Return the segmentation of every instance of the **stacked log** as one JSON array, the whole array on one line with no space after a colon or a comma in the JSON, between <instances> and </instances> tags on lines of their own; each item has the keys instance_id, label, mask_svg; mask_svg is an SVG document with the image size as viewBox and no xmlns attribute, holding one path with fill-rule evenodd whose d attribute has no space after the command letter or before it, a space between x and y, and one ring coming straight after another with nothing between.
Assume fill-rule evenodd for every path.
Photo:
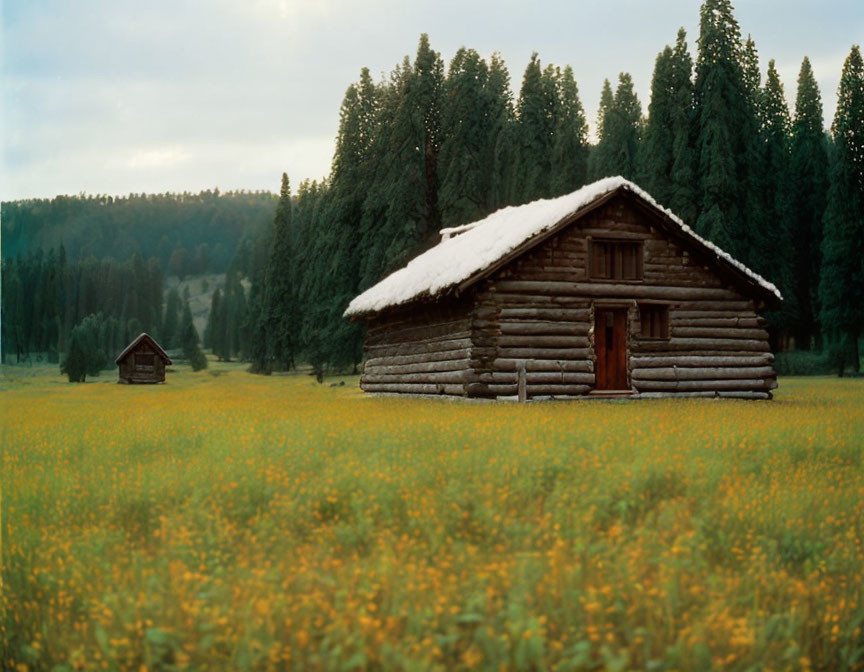
<instances>
[{"instance_id":1,"label":"stacked log","mask_svg":"<svg viewBox=\"0 0 864 672\"><path fill-rule=\"evenodd\" d=\"M394 393L464 395L466 382L472 377L469 362L473 345L471 328L472 304L464 299L436 306L418 306L377 316L369 321L365 350L366 360L360 384L363 391Z\"/></svg>"}]
</instances>

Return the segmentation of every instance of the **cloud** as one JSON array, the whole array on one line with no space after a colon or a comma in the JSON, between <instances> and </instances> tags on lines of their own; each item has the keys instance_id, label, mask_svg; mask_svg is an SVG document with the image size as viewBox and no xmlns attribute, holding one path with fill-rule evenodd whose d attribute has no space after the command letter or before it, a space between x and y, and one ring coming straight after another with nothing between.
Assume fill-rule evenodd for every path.
<instances>
[{"instance_id":1,"label":"cloud","mask_svg":"<svg viewBox=\"0 0 864 672\"><path fill-rule=\"evenodd\" d=\"M278 188L279 175L286 169L295 184L304 178L328 174L343 93L364 65L385 76L405 54L414 54L420 32L426 32L446 63L463 44L487 55L499 50L509 67L515 96L531 51L538 50L543 63L571 64L592 127L603 78L614 80L622 70L632 74L643 109L647 108L654 57L684 24L694 56L698 11L692 0L645 3L634 0L522 3L511 0L400 2L393 0L282 0L151 2L81 0L75 3L47 0L37 3L3 3L2 68L0 72L0 109L2 113L2 195L3 199L82 192L115 193L213 188ZM742 4L736 11L745 33L752 32L764 62L775 56L790 100L794 99L796 73L805 52L811 57L822 90L827 126L833 113L840 70L850 44L864 34L864 4L848 2L829 2L832 9L798 0L786 11L781 0Z\"/></svg>"}]
</instances>

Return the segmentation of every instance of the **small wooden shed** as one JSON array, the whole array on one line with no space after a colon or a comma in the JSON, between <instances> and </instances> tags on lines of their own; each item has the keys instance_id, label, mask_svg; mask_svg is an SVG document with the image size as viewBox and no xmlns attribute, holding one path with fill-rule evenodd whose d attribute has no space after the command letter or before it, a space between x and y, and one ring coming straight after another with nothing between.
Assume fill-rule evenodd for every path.
<instances>
[{"instance_id":1,"label":"small wooden shed","mask_svg":"<svg viewBox=\"0 0 864 672\"><path fill-rule=\"evenodd\" d=\"M368 321L361 389L371 392L454 395L472 397L573 397L587 394L605 396L711 396L769 399L776 381L766 324L759 311L778 307L783 298L775 286L696 233L631 181L608 177L566 196L503 209L478 222L442 231L441 242L354 299L344 315Z\"/></svg>"},{"instance_id":2,"label":"small wooden shed","mask_svg":"<svg viewBox=\"0 0 864 672\"><path fill-rule=\"evenodd\" d=\"M115 361L119 369L119 383L134 384L165 383L165 367L173 362L153 338L146 333L142 333L131 342L120 354Z\"/></svg>"}]
</instances>

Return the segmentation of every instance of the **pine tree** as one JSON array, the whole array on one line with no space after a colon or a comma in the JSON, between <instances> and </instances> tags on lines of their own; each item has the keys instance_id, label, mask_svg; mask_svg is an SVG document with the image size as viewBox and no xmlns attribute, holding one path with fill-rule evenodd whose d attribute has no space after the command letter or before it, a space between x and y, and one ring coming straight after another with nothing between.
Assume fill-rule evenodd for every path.
<instances>
[{"instance_id":1,"label":"pine tree","mask_svg":"<svg viewBox=\"0 0 864 672\"><path fill-rule=\"evenodd\" d=\"M619 76L619 83L611 103L608 98L611 93L607 79L604 84L598 118L600 125L599 142L595 151L594 172L596 178L619 175L632 180L635 176L637 155L642 131L642 120L641 105L635 93L631 75L622 72Z\"/></svg>"},{"instance_id":2,"label":"pine tree","mask_svg":"<svg viewBox=\"0 0 864 672\"><path fill-rule=\"evenodd\" d=\"M389 128L381 138L386 144L378 146L380 162L377 166L375 188L364 203L364 234L369 237L371 247L362 276L367 281L375 282L405 264L420 250L437 241L441 223L438 205L438 181L437 166L441 135L440 109L443 66L439 54L431 49L427 34L422 34L413 66L407 57L400 68L393 73L391 89L382 105L382 112L390 117L382 122Z\"/></svg>"},{"instance_id":3,"label":"pine tree","mask_svg":"<svg viewBox=\"0 0 864 672\"><path fill-rule=\"evenodd\" d=\"M221 353L224 348L224 321L223 316L222 293L220 288L217 288L212 296L209 317L204 339L204 347L209 347L214 354L221 358Z\"/></svg>"},{"instance_id":4,"label":"pine tree","mask_svg":"<svg viewBox=\"0 0 864 672\"><path fill-rule=\"evenodd\" d=\"M696 180L696 171L697 159L694 147L695 140L694 125L695 107L694 109L693 62L687 46L685 30L681 28L678 33L671 63L671 87L674 93L671 120L673 128L673 157L670 178L673 189L668 206L684 221L692 226L697 221L698 211Z\"/></svg>"},{"instance_id":5,"label":"pine tree","mask_svg":"<svg viewBox=\"0 0 864 672\"><path fill-rule=\"evenodd\" d=\"M790 214L788 236L791 243L791 274L793 279L789 294L793 293L798 312L793 326L797 348L809 349L819 337L818 316L818 295L822 234L822 216L824 211L827 188L828 154L823 122L823 111L820 94L809 60L805 56L799 72L794 121L792 125L791 154L789 169Z\"/></svg>"},{"instance_id":6,"label":"pine tree","mask_svg":"<svg viewBox=\"0 0 864 672\"><path fill-rule=\"evenodd\" d=\"M168 294L165 304L164 316L162 321L161 338L165 348L170 349L179 347L179 326L181 303L181 299L176 287L172 287Z\"/></svg>"},{"instance_id":7,"label":"pine tree","mask_svg":"<svg viewBox=\"0 0 864 672\"><path fill-rule=\"evenodd\" d=\"M511 182L511 175L516 166L513 151L515 144L515 116L509 73L500 55L496 53L491 56L486 92L489 103L490 135L496 138L489 164L491 166L490 187L487 204L487 211L491 212L509 203L509 186Z\"/></svg>"},{"instance_id":8,"label":"pine tree","mask_svg":"<svg viewBox=\"0 0 864 672\"><path fill-rule=\"evenodd\" d=\"M583 186L587 182L588 162L588 145L587 140L588 126L572 68L568 65L561 71L556 69L558 92L558 111L555 123L552 157L550 195L554 196L571 192Z\"/></svg>"},{"instance_id":9,"label":"pine tree","mask_svg":"<svg viewBox=\"0 0 864 672\"><path fill-rule=\"evenodd\" d=\"M844 64L838 91L838 103L832 127L834 146L831 156L830 181L824 218L824 226L822 275L819 289L822 327L833 336L834 359L841 376L848 365L855 373L861 369L858 342L864 321L864 67L860 47L856 45L852 49Z\"/></svg>"},{"instance_id":10,"label":"pine tree","mask_svg":"<svg viewBox=\"0 0 864 672\"><path fill-rule=\"evenodd\" d=\"M629 73L620 73L619 78L619 84L615 94L611 117L613 121L608 140L611 146L613 173L629 179L635 178L636 168L636 161L642 130L642 116L641 105L635 92L632 79Z\"/></svg>"},{"instance_id":11,"label":"pine tree","mask_svg":"<svg viewBox=\"0 0 864 672\"><path fill-rule=\"evenodd\" d=\"M763 135L763 129L767 124L763 103L765 93L762 87L758 53L753 39L749 35L741 48L740 56L745 94L745 115L738 133L744 147L745 162L740 167L740 179L744 188L744 206L741 224L743 228L736 243L743 247L739 259L752 269L782 285L773 267L774 261L783 253L775 249L776 241L772 235L773 225L769 220L773 191L771 185L775 178L770 172L767 153L767 144ZM770 318L772 330L778 326L776 314Z\"/></svg>"},{"instance_id":12,"label":"pine tree","mask_svg":"<svg viewBox=\"0 0 864 672\"><path fill-rule=\"evenodd\" d=\"M749 258L745 216L747 165L751 152L748 129L751 125L751 114L741 61L740 29L733 15L730 0L706 0L700 9L700 35L694 92L696 112L696 149L698 160L700 214L696 222L696 230L716 243L736 258L744 260Z\"/></svg>"},{"instance_id":13,"label":"pine tree","mask_svg":"<svg viewBox=\"0 0 864 672\"><path fill-rule=\"evenodd\" d=\"M529 202L545 196L550 172L551 144L553 133L549 111L549 88L537 52L533 53L524 73L517 105L517 116L516 135L517 139L515 167L510 188L511 198L514 203Z\"/></svg>"},{"instance_id":14,"label":"pine tree","mask_svg":"<svg viewBox=\"0 0 864 672\"><path fill-rule=\"evenodd\" d=\"M295 351L298 338L296 312L296 299L292 279L294 244L292 225L292 205L289 180L287 174L283 173L279 199L273 224L270 252L265 275L261 314L256 336L263 341L259 351L263 356L263 361L253 361L252 371L268 374L274 367L278 370L287 370L294 365Z\"/></svg>"},{"instance_id":15,"label":"pine tree","mask_svg":"<svg viewBox=\"0 0 864 672\"><path fill-rule=\"evenodd\" d=\"M782 84L772 58L769 62L765 85L760 96L760 124L759 134L764 170L762 200L764 216L763 229L760 237L763 247L760 253L762 263L757 270L779 286L786 299L781 313L776 316L776 325L780 330L790 323L791 318L797 311L794 293L788 291L792 281L791 255L791 241L788 236L790 213L789 171L790 151L790 119Z\"/></svg>"},{"instance_id":16,"label":"pine tree","mask_svg":"<svg viewBox=\"0 0 864 672\"><path fill-rule=\"evenodd\" d=\"M74 327L69 340L69 347L65 358L60 367L61 372L67 375L69 382L81 383L85 382L89 366L89 355L86 342L86 336L79 327Z\"/></svg>"},{"instance_id":17,"label":"pine tree","mask_svg":"<svg viewBox=\"0 0 864 672\"><path fill-rule=\"evenodd\" d=\"M609 80L604 78L597 114L596 131L598 139L597 145L593 148L589 157L589 172L592 181L614 175L609 149L612 145L608 142L609 132L607 125L611 125L611 111L614 104L614 97Z\"/></svg>"},{"instance_id":18,"label":"pine tree","mask_svg":"<svg viewBox=\"0 0 864 672\"><path fill-rule=\"evenodd\" d=\"M649 106L644 139L639 151L639 181L658 201L668 207L686 222L694 223L696 215L694 181L695 177L692 124L694 110L693 104L692 61L686 43L686 34L682 27L679 31L674 49L668 46L657 56L652 83L652 92Z\"/></svg>"},{"instance_id":19,"label":"pine tree","mask_svg":"<svg viewBox=\"0 0 864 672\"><path fill-rule=\"evenodd\" d=\"M640 148L638 167L639 183L661 204L670 204L674 190L671 178L675 140L675 131L672 120L676 96L672 83L673 73L673 53L668 44L656 58L651 87L651 100L648 107L648 117L646 121L644 141Z\"/></svg>"},{"instance_id":20,"label":"pine tree","mask_svg":"<svg viewBox=\"0 0 864 672\"><path fill-rule=\"evenodd\" d=\"M194 324L188 301L185 301L183 308L181 327L183 355L195 372L207 368L208 362L206 357L199 346L200 341L199 336Z\"/></svg>"},{"instance_id":21,"label":"pine tree","mask_svg":"<svg viewBox=\"0 0 864 672\"><path fill-rule=\"evenodd\" d=\"M439 173L441 177L439 201L443 226L456 226L479 219L486 213L490 173L490 160L497 138L490 136L488 127L491 120L487 115L486 87L488 78L488 67L477 52L463 47L459 49L451 62L443 88L442 127L443 140L439 157Z\"/></svg>"}]
</instances>

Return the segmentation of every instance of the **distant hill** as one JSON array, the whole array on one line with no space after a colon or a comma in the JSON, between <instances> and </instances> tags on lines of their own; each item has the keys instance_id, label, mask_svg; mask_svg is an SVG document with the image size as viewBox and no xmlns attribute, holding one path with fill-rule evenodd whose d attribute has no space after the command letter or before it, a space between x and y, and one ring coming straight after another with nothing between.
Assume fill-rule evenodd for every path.
<instances>
[{"instance_id":1,"label":"distant hill","mask_svg":"<svg viewBox=\"0 0 864 672\"><path fill-rule=\"evenodd\" d=\"M166 275L186 276L225 272L242 240L253 237L271 223L275 212L276 197L268 192L220 192L216 190L192 194L131 195L123 197L97 195L59 196L52 199L30 199L0 203L0 220L2 224L2 257L6 259L40 250L56 249L63 244L68 260L77 261L92 257L125 260L136 253L145 258L156 257Z\"/></svg>"}]
</instances>

